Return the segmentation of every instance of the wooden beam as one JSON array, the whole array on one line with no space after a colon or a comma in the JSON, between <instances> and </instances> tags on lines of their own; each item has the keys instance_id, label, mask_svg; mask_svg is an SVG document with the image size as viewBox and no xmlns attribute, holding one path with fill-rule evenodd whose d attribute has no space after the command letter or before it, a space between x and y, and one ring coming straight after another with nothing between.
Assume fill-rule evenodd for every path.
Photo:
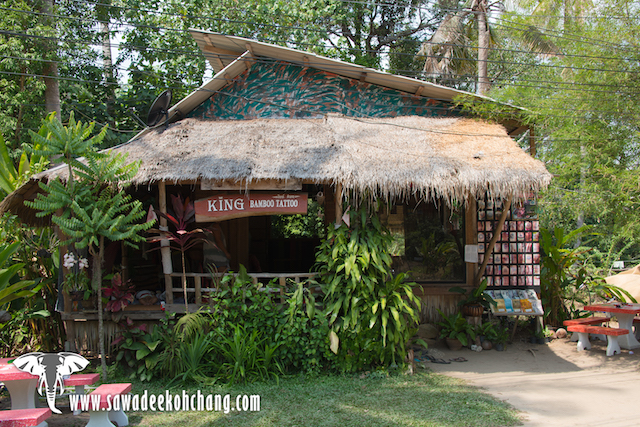
<instances>
[{"instance_id":1,"label":"wooden beam","mask_svg":"<svg viewBox=\"0 0 640 427\"><path fill-rule=\"evenodd\" d=\"M253 47L248 41L245 45L245 46L250 55L246 56L248 57L247 62L247 69L248 69L256 63L257 58L254 52Z\"/></svg>"},{"instance_id":2,"label":"wooden beam","mask_svg":"<svg viewBox=\"0 0 640 427\"><path fill-rule=\"evenodd\" d=\"M161 242L161 256L165 281L165 298L167 304L173 304L173 290L171 274L172 272L172 264L170 247L168 239ZM167 202L166 185L164 181L160 181L158 184L158 190L159 210L163 213L167 214ZM160 217L159 222L160 230L168 230L167 222L166 218Z\"/></svg>"},{"instance_id":3,"label":"wooden beam","mask_svg":"<svg viewBox=\"0 0 640 427\"><path fill-rule=\"evenodd\" d=\"M201 284L201 277L198 276L194 278L195 296L195 303L199 305L202 303Z\"/></svg>"},{"instance_id":4,"label":"wooden beam","mask_svg":"<svg viewBox=\"0 0 640 427\"><path fill-rule=\"evenodd\" d=\"M204 50L209 53L221 56L229 57L229 61L232 61L236 59L242 55L237 52L221 48L216 47L212 45L207 45L209 46L205 46L203 50Z\"/></svg>"},{"instance_id":5,"label":"wooden beam","mask_svg":"<svg viewBox=\"0 0 640 427\"><path fill-rule=\"evenodd\" d=\"M310 66L310 62L308 56L306 55L304 55L302 59L303 59L304 67L307 68Z\"/></svg>"},{"instance_id":6,"label":"wooden beam","mask_svg":"<svg viewBox=\"0 0 640 427\"><path fill-rule=\"evenodd\" d=\"M224 77L227 82L227 84L232 84L233 82L233 78L231 78L231 77L227 72L226 74L225 72Z\"/></svg>"},{"instance_id":7,"label":"wooden beam","mask_svg":"<svg viewBox=\"0 0 640 427\"><path fill-rule=\"evenodd\" d=\"M529 154L533 157L537 156L536 155L536 145L534 127L530 127L529 140Z\"/></svg>"},{"instance_id":8,"label":"wooden beam","mask_svg":"<svg viewBox=\"0 0 640 427\"><path fill-rule=\"evenodd\" d=\"M342 224L343 209L342 206L342 184L338 183L337 185L336 183L335 196L335 208L336 222L334 222L338 225Z\"/></svg>"},{"instance_id":9,"label":"wooden beam","mask_svg":"<svg viewBox=\"0 0 640 427\"><path fill-rule=\"evenodd\" d=\"M225 68L225 67L219 55L214 55L210 57L215 61L219 69L215 71L218 72Z\"/></svg>"},{"instance_id":10,"label":"wooden beam","mask_svg":"<svg viewBox=\"0 0 640 427\"><path fill-rule=\"evenodd\" d=\"M362 72L359 79L361 83L362 82L366 82L365 81L367 77L367 73L366 72Z\"/></svg>"},{"instance_id":11,"label":"wooden beam","mask_svg":"<svg viewBox=\"0 0 640 427\"><path fill-rule=\"evenodd\" d=\"M527 126L520 126L508 133L511 136L519 135L523 133L530 128Z\"/></svg>"},{"instance_id":12,"label":"wooden beam","mask_svg":"<svg viewBox=\"0 0 640 427\"><path fill-rule=\"evenodd\" d=\"M419 86L415 93L413 94L416 96L421 96L422 93L424 89L424 86Z\"/></svg>"},{"instance_id":13,"label":"wooden beam","mask_svg":"<svg viewBox=\"0 0 640 427\"><path fill-rule=\"evenodd\" d=\"M477 287L480 283L481 280L484 275L485 268L488 263L489 258L492 254L496 243L502 232L503 227L508 213L511 207L512 199L511 195L503 205L502 213L497 225L493 230L493 236L488 246L485 251L483 261L474 279L474 286Z\"/></svg>"},{"instance_id":14,"label":"wooden beam","mask_svg":"<svg viewBox=\"0 0 640 427\"><path fill-rule=\"evenodd\" d=\"M465 245L477 245L477 202L474 196L469 195L465 211ZM467 278L466 283L471 286L475 277L477 267L477 263L472 263L466 262L466 276Z\"/></svg>"}]
</instances>

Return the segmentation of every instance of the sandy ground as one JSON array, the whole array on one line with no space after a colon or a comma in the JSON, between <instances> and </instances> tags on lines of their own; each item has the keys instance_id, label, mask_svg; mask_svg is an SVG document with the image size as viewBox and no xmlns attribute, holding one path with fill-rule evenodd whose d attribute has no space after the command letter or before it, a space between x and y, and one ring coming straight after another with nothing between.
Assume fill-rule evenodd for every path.
<instances>
[{"instance_id":1,"label":"sandy ground","mask_svg":"<svg viewBox=\"0 0 640 427\"><path fill-rule=\"evenodd\" d=\"M431 347L443 352L446 360L461 356L468 362L446 364L426 363L433 371L464 379L494 396L509 403L521 412L524 425L528 427L553 426L640 426L640 348L635 351L622 350L622 354L609 357L605 355L606 344L596 340L592 342L592 350L577 352L576 343L563 339L554 340L545 345L525 343L524 339L518 339L502 352L493 350L477 352L466 349L451 352L443 343Z\"/></svg>"}]
</instances>

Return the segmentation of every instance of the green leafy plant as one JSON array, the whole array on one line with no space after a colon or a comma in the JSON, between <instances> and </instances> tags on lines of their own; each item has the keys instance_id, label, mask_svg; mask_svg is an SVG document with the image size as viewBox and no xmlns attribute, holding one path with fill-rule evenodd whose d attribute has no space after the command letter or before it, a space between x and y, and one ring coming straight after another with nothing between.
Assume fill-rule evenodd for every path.
<instances>
[{"instance_id":1,"label":"green leafy plant","mask_svg":"<svg viewBox=\"0 0 640 427\"><path fill-rule=\"evenodd\" d=\"M17 273L26 265L23 263L14 263L7 267L4 266L9 263L13 254L19 249L19 243L17 242L12 244L4 246L0 246L0 266L4 267L0 269L0 309L4 307L9 303L20 298L29 298L37 293L41 285L35 286L35 281L31 280L16 280Z\"/></svg>"},{"instance_id":2,"label":"green leafy plant","mask_svg":"<svg viewBox=\"0 0 640 427\"><path fill-rule=\"evenodd\" d=\"M493 322L484 322L476 327L476 335L485 337L488 341L494 342L497 335L496 327Z\"/></svg>"},{"instance_id":3,"label":"green leafy plant","mask_svg":"<svg viewBox=\"0 0 640 427\"><path fill-rule=\"evenodd\" d=\"M150 328L148 324L134 325L133 321L127 317L124 323L121 324L122 330L121 335L113 341L112 345L117 346L118 350L116 357L116 361L126 364L132 370L131 379L138 378L142 381L149 381L157 375L160 370L160 364L165 348L163 344L173 332L172 327L166 322L162 322Z\"/></svg>"},{"instance_id":4,"label":"green leafy plant","mask_svg":"<svg viewBox=\"0 0 640 427\"><path fill-rule=\"evenodd\" d=\"M237 274L227 274L221 279L218 292L210 294L212 326L224 335L230 335L237 324L241 324L250 329L259 329L265 336L273 337L279 324L280 310L272 300L267 288L260 283L254 283L242 264Z\"/></svg>"},{"instance_id":5,"label":"green leafy plant","mask_svg":"<svg viewBox=\"0 0 640 427\"><path fill-rule=\"evenodd\" d=\"M480 305L486 309L490 309L491 305L496 306L497 304L492 297L484 292L487 287L487 283L486 279L483 279L480 284L469 292L465 289L459 286L450 288L450 292L460 293L462 295L462 299L458 302L458 306L461 307L467 305Z\"/></svg>"},{"instance_id":6,"label":"green leafy plant","mask_svg":"<svg viewBox=\"0 0 640 427\"><path fill-rule=\"evenodd\" d=\"M46 169L49 162L46 157L35 154L28 156L26 152L21 153L19 160L17 169L9 155L9 151L1 133L0 135L0 198L4 198L11 193L29 179L29 177Z\"/></svg>"},{"instance_id":7,"label":"green leafy plant","mask_svg":"<svg viewBox=\"0 0 640 427\"><path fill-rule=\"evenodd\" d=\"M212 360L215 350L212 340L214 336L210 334L200 332L192 335L189 339L182 341L177 354L177 368L179 373L174 377L167 387L171 387L173 384L182 383L182 384L196 382L203 384L212 385L218 380L214 376L214 368L216 362Z\"/></svg>"},{"instance_id":8,"label":"green leafy plant","mask_svg":"<svg viewBox=\"0 0 640 427\"><path fill-rule=\"evenodd\" d=\"M545 311L544 315L547 323L559 327L565 319L580 317L581 307L586 301L587 292L592 279L581 256L590 249L570 247L573 241L590 230L590 226L584 226L566 234L562 228L556 228L552 231L542 228L540 232L540 245L543 253L541 257L542 264L541 279L541 298Z\"/></svg>"},{"instance_id":9,"label":"green leafy plant","mask_svg":"<svg viewBox=\"0 0 640 427\"><path fill-rule=\"evenodd\" d=\"M31 322L35 321L44 320L51 321L51 313L47 310L33 310L29 308L21 308L16 310L6 319L0 319L0 356L7 357L32 351L38 346L37 337L33 333Z\"/></svg>"},{"instance_id":10,"label":"green leafy plant","mask_svg":"<svg viewBox=\"0 0 640 427\"><path fill-rule=\"evenodd\" d=\"M475 339L476 334L473 326L469 324L459 311L446 317L438 308L438 313L442 316L443 320L437 323L441 327L440 338L458 339L464 346L468 345L468 338Z\"/></svg>"},{"instance_id":11,"label":"green leafy plant","mask_svg":"<svg viewBox=\"0 0 640 427\"><path fill-rule=\"evenodd\" d=\"M404 273L392 278L390 273L392 260L388 250L392 243L392 236L382 225L375 214L369 215L364 205L358 212L351 211L353 229L344 224L334 229L330 228L316 255L316 267L325 297L324 302L329 319L331 348L338 356L342 370L356 370L378 365L403 364L406 354L405 346L411 334L412 326L416 323L419 310L419 300L413 293L410 283L405 283Z\"/></svg>"},{"instance_id":12,"label":"green leafy plant","mask_svg":"<svg viewBox=\"0 0 640 427\"><path fill-rule=\"evenodd\" d=\"M278 345L276 356L282 365L283 369L290 372L304 372L310 374L318 374L335 359L335 355L330 351L329 342L329 328L327 318L323 312L317 308L317 303L314 296L303 283L298 283L294 292L290 294L285 303L285 309L280 318L280 323L273 341Z\"/></svg>"},{"instance_id":13,"label":"green leafy plant","mask_svg":"<svg viewBox=\"0 0 640 427\"><path fill-rule=\"evenodd\" d=\"M509 329L504 326L498 326L495 330L495 335L491 341L495 344L505 344L510 338L510 334Z\"/></svg>"},{"instance_id":14,"label":"green leafy plant","mask_svg":"<svg viewBox=\"0 0 640 427\"><path fill-rule=\"evenodd\" d=\"M278 375L282 373L282 369L279 363L274 357L278 347L268 342L258 329L249 330L241 325L236 325L231 336L224 336L214 333L213 346L220 359L219 373L229 380L232 384L236 382L250 382L256 380L266 380L272 378L278 379Z\"/></svg>"}]
</instances>

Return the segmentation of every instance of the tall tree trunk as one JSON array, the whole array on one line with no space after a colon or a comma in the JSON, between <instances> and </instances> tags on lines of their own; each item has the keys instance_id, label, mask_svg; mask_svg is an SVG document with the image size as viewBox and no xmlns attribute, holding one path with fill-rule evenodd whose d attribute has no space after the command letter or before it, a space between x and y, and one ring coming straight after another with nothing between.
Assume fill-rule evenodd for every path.
<instances>
[{"instance_id":1,"label":"tall tree trunk","mask_svg":"<svg viewBox=\"0 0 640 427\"><path fill-rule=\"evenodd\" d=\"M56 62L51 62L44 72L47 77L44 78L45 88L45 106L47 113L56 112L56 118L61 119L60 95L58 77L58 67ZM53 10L53 0L44 0L43 3L42 10L45 15L45 25L55 29L55 22L51 15ZM52 42L49 48L51 52L57 52L57 46L55 42Z\"/></svg>"},{"instance_id":2,"label":"tall tree trunk","mask_svg":"<svg viewBox=\"0 0 640 427\"><path fill-rule=\"evenodd\" d=\"M189 312L188 304L187 291L186 269L185 264L185 253L184 249L181 249L182 271L182 283L184 299L185 307L185 313L188 314Z\"/></svg>"},{"instance_id":3,"label":"tall tree trunk","mask_svg":"<svg viewBox=\"0 0 640 427\"><path fill-rule=\"evenodd\" d=\"M109 123L112 127L114 126L113 115L115 96L115 86L111 84L115 81L114 69L113 68L112 54L110 42L110 33L108 20L104 20L100 25L102 36L103 65L104 71L104 77L107 84L107 96L106 100L107 108L107 113L109 117Z\"/></svg>"},{"instance_id":4,"label":"tall tree trunk","mask_svg":"<svg viewBox=\"0 0 640 427\"><path fill-rule=\"evenodd\" d=\"M92 252L93 260L93 268L92 287L97 296L98 306L98 329L99 349L101 361L102 378L103 382L107 382L107 373L106 356L104 334L104 319L102 299L102 262L104 255L104 237L100 236L98 252L96 254L95 248Z\"/></svg>"},{"instance_id":5,"label":"tall tree trunk","mask_svg":"<svg viewBox=\"0 0 640 427\"><path fill-rule=\"evenodd\" d=\"M487 0L480 0L478 3L477 13L478 29L478 65L477 63L478 75L477 94L482 95L488 91L490 87L488 76L487 64L489 52L490 37L487 20Z\"/></svg>"},{"instance_id":6,"label":"tall tree trunk","mask_svg":"<svg viewBox=\"0 0 640 427\"><path fill-rule=\"evenodd\" d=\"M584 205L584 196L586 184L587 164L586 166L587 158L586 145L581 144L580 149L580 157L581 161L580 166L580 172L579 191L580 199L578 216L576 222L576 227L579 228L585 225L585 218L584 211L582 208ZM577 248L582 245L582 239L579 235L574 244L574 247Z\"/></svg>"}]
</instances>

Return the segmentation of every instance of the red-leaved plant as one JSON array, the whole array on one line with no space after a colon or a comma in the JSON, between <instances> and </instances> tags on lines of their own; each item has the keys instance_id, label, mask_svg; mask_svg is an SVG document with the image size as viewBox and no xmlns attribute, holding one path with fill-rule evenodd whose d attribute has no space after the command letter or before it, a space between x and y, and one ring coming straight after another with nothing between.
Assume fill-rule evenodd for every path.
<instances>
[{"instance_id":1,"label":"red-leaved plant","mask_svg":"<svg viewBox=\"0 0 640 427\"><path fill-rule=\"evenodd\" d=\"M114 273L111 278L111 286L102 289L103 294L108 300L105 307L106 310L112 313L118 312L122 310L134 301L133 287L130 280L123 284L121 273Z\"/></svg>"},{"instance_id":2,"label":"red-leaved plant","mask_svg":"<svg viewBox=\"0 0 640 427\"><path fill-rule=\"evenodd\" d=\"M174 215L153 210L157 215L167 220L173 227L176 231L153 229L148 231L154 232L160 235L149 239L150 242L160 242L164 240L169 240L171 244L179 250L181 254L182 268L182 283L186 313L188 313L187 284L186 278L185 255L186 251L204 239L202 237L203 230L199 229L187 230L188 224L195 221L195 211L194 204L187 198L183 201L181 196L171 195L173 211Z\"/></svg>"}]
</instances>

